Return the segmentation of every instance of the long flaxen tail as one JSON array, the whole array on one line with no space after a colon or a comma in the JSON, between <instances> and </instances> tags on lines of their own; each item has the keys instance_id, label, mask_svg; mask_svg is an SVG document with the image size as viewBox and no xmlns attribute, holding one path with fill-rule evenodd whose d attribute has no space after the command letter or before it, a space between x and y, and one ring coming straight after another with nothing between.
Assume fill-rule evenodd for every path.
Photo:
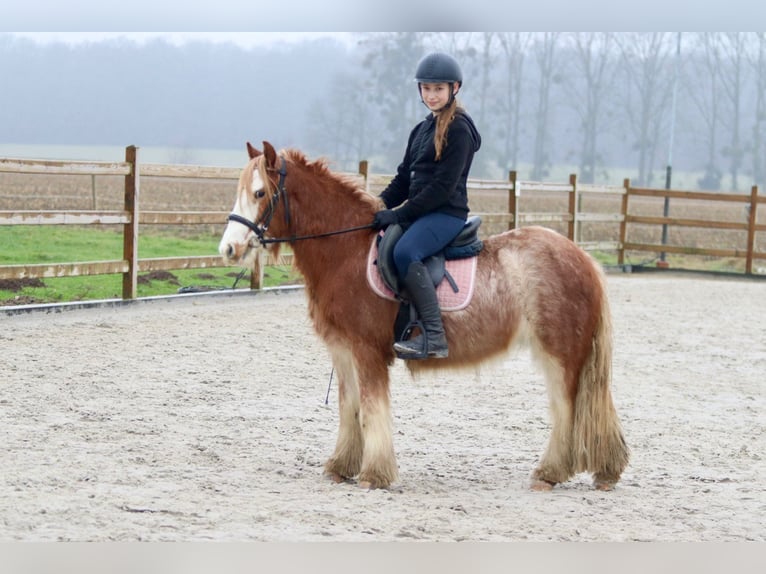
<instances>
[{"instance_id":1,"label":"long flaxen tail","mask_svg":"<svg viewBox=\"0 0 766 574\"><path fill-rule=\"evenodd\" d=\"M617 482L628 463L630 453L624 438L620 422L614 406L611 391L612 357L612 328L611 315L605 288L603 290L600 317L593 336L591 352L581 371L575 402L572 446L574 458L575 472L589 472L593 474L594 484L598 489L609 490Z\"/></svg>"}]
</instances>

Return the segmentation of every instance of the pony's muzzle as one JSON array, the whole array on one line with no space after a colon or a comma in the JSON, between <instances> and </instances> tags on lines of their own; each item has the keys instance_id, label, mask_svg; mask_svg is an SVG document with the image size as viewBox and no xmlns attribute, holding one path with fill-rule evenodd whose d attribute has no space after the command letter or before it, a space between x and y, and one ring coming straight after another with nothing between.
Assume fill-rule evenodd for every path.
<instances>
[{"instance_id":1,"label":"pony's muzzle","mask_svg":"<svg viewBox=\"0 0 766 574\"><path fill-rule=\"evenodd\" d=\"M224 237L220 243L218 251L226 263L230 265L247 264L253 260L260 245L258 238L254 234L249 234L249 238L246 237L243 241L237 239Z\"/></svg>"},{"instance_id":2,"label":"pony's muzzle","mask_svg":"<svg viewBox=\"0 0 766 574\"><path fill-rule=\"evenodd\" d=\"M235 264L245 257L249 249L249 243L239 244L232 242L222 242L219 246L219 253L228 264Z\"/></svg>"}]
</instances>

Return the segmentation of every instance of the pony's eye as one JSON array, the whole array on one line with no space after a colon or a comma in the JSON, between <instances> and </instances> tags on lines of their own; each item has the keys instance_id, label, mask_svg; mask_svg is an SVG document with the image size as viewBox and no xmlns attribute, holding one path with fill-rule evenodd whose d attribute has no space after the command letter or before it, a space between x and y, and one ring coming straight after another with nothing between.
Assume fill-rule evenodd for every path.
<instances>
[{"instance_id":1,"label":"pony's eye","mask_svg":"<svg viewBox=\"0 0 766 574\"><path fill-rule=\"evenodd\" d=\"M256 190L254 194L257 199L263 198L265 195L265 191L261 189L262 190Z\"/></svg>"}]
</instances>

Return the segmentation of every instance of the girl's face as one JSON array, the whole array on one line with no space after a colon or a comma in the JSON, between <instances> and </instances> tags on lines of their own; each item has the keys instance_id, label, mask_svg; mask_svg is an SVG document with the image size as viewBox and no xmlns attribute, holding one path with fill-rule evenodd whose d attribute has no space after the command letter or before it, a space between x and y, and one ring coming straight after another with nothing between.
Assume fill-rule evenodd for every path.
<instances>
[{"instance_id":1,"label":"girl's face","mask_svg":"<svg viewBox=\"0 0 766 574\"><path fill-rule=\"evenodd\" d=\"M428 108L433 112L437 112L446 106L450 98L450 83L422 83L420 86L421 97ZM457 94L458 86L455 82L453 93Z\"/></svg>"}]
</instances>

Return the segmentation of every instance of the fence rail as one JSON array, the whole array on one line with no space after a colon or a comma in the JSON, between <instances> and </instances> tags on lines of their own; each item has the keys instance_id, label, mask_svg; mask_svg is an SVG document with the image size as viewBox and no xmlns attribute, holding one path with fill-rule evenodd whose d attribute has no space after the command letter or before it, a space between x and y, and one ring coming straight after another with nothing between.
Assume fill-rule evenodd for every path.
<instances>
[{"instance_id":1,"label":"fence rail","mask_svg":"<svg viewBox=\"0 0 766 574\"><path fill-rule=\"evenodd\" d=\"M703 192L632 187L627 179L622 186L579 184L575 174L570 175L568 182L540 182L518 180L516 171L510 171L508 180L468 179L469 194L488 193L507 197L507 211L475 212L485 223L510 229L532 224L560 224L566 226L566 235L584 248L591 250L616 251L619 265L624 265L626 251L685 254L745 258L745 274L753 274L753 261L766 259L766 252L756 250L756 233L766 231L766 225L757 223L758 206L766 201L753 186L749 194ZM138 163L138 147L128 146L124 162L60 161L0 158L0 172L28 174L109 176L124 176L123 208L119 210L47 211L0 211L0 225L123 225L123 258L118 260L48 264L0 265L0 279L43 278L106 274L123 274L122 298L130 300L136 297L138 273L148 271L224 267L218 255L139 259L138 240L140 225L191 225L224 223L227 213L219 211L140 211L139 204L141 178L169 178L238 180L241 169L237 168ZM747 222L719 221L690 218L648 216L629 213L631 199L648 198L670 198L676 201L726 202L746 205ZM746 235L745 249L658 244L630 240L630 225L690 227L741 232ZM566 195L567 210L559 212L522 211L523 198L543 193ZM581 237L582 224L599 222L620 226L617 241L583 241ZM589 196L610 196L619 198L619 212L607 213L582 210L583 198ZM258 257L251 275L251 288L260 289L263 279L263 267L272 264L290 264L291 254L282 254L277 262ZM369 191L382 187L390 180L390 176L368 173L368 162L361 161L357 175Z\"/></svg>"},{"instance_id":2,"label":"fence rail","mask_svg":"<svg viewBox=\"0 0 766 574\"><path fill-rule=\"evenodd\" d=\"M722 257L745 258L745 272L748 276L753 273L753 264L755 260L766 260L766 252L756 250L756 232L766 232L766 225L757 223L758 205L766 202L766 197L758 197L758 186L752 186L750 194L716 193L674 190L664 190L630 187L630 181L626 179L624 183L626 194L624 217L620 234L621 249L619 251L618 263L623 264L625 250L661 252ZM661 225L680 227L693 227L720 230L738 230L746 233L745 249L726 249L715 247L702 248L694 246L651 244L632 242L627 240L627 227L628 223ZM685 218L635 216L627 213L628 207L627 202L630 197L666 198L684 201L696 201L738 203L745 204L747 208L747 222L713 221Z\"/></svg>"}]
</instances>

